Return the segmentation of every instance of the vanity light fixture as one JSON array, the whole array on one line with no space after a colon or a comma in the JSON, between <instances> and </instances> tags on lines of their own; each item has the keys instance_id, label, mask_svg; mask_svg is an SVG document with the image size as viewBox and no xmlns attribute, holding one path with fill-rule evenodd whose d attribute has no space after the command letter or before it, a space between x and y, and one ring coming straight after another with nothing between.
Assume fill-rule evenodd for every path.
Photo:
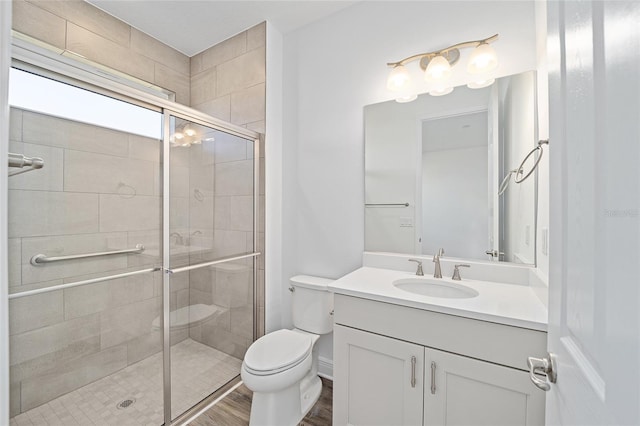
<instances>
[{"instance_id":1,"label":"vanity light fixture","mask_svg":"<svg viewBox=\"0 0 640 426\"><path fill-rule=\"evenodd\" d=\"M434 86L428 91L431 96L441 96L453 92L453 87L448 82L452 74L452 67L459 61L461 48L474 48L469 60L467 67L468 72L476 76L467 86L471 88L480 88L490 86L495 80L487 74L496 68L498 64L496 52L490 44L498 39L498 33L485 39L464 42L453 45L437 51L430 52L413 55L399 61L387 63L388 66L393 67L387 81L387 88L399 94L397 102L409 102L417 97L416 93L411 90L411 81L409 73L405 65L418 59L420 66L424 72L424 80Z\"/></svg>"}]
</instances>

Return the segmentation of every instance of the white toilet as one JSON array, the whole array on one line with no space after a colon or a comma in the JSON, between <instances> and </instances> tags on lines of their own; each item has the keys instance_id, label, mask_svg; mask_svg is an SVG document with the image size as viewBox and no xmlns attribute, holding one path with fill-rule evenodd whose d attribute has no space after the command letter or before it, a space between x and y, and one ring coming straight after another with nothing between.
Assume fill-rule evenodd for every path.
<instances>
[{"instance_id":1,"label":"white toilet","mask_svg":"<svg viewBox=\"0 0 640 426\"><path fill-rule=\"evenodd\" d=\"M260 338L251 345L247 351L242 365L241 376L245 384L253 393L250 421L250 426L293 426L298 424L318 399L323 385L318 375L318 354L315 345L321 334L331 333L333 329L333 294L327 290L327 286L333 280L301 275L290 279L292 295L293 330L283 329L268 334Z\"/></svg>"}]
</instances>

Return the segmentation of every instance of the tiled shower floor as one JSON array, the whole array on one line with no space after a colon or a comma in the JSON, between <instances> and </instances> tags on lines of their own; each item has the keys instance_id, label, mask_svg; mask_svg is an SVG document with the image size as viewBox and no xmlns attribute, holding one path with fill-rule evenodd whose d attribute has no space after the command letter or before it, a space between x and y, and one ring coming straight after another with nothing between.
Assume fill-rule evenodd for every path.
<instances>
[{"instance_id":1,"label":"tiled shower floor","mask_svg":"<svg viewBox=\"0 0 640 426\"><path fill-rule=\"evenodd\" d=\"M164 422L162 402L163 397L162 364L162 353L158 353L120 371L16 416L10 420L10 426L34 425L77 426L96 425L160 425ZM241 360L190 339L187 339L171 347L172 383L172 415L175 417L239 374L241 364ZM130 398L135 398L136 402L125 409L117 409L117 403Z\"/></svg>"}]
</instances>

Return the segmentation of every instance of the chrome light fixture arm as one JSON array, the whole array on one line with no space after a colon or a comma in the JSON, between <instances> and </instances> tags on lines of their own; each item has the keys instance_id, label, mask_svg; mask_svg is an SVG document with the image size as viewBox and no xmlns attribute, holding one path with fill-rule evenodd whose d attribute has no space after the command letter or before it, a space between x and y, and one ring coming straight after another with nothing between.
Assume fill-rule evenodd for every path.
<instances>
[{"instance_id":1,"label":"chrome light fixture arm","mask_svg":"<svg viewBox=\"0 0 640 426\"><path fill-rule=\"evenodd\" d=\"M440 55L446 55L450 52L468 47L476 47L482 44L488 44L498 39L499 33L485 39L483 39L458 43L440 50L413 55L396 62L391 62L387 63L388 66L393 67L404 65L418 59L426 58L430 60L434 57ZM460 54L457 54L455 61L451 62L452 66L457 60ZM421 67L426 68L428 61L423 65L421 61Z\"/></svg>"}]
</instances>

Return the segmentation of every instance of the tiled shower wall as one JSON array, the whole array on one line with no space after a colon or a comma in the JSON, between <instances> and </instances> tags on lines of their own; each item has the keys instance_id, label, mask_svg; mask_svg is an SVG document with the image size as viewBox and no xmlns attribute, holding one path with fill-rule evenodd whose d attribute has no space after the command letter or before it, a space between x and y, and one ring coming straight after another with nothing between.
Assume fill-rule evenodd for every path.
<instances>
[{"instance_id":1,"label":"tiled shower wall","mask_svg":"<svg viewBox=\"0 0 640 426\"><path fill-rule=\"evenodd\" d=\"M262 133L265 127L265 23L254 27L191 58L184 55L81 0L48 1L44 0L13 0L13 29L62 50L81 55L89 60L164 88L176 93L176 101L222 119ZM251 290L250 285L238 286L233 282L253 280L243 268L228 270L221 266L200 274L188 273L173 277L171 300L172 309L207 302L230 308L227 316L220 316L203 334L204 324L192 327L189 333L194 338L236 356L242 356L251 340L250 324L246 323L247 306L239 304ZM246 231L247 225L235 212L240 208L246 212L247 195L243 191L235 193L217 192L206 201L211 208L196 207L173 201L172 209L193 222L187 228L190 234L198 221L195 216L213 214L213 232L218 236ZM74 247L74 253L99 247L110 248L121 242L137 244L139 238L132 238L114 230L112 235L89 239L94 225L85 210L68 212L73 224L60 223L72 234L77 226L86 226L85 236L69 239L66 245ZM116 138L99 136L104 132L79 128L80 133L71 151L82 151L81 143L96 147L95 155L123 155L113 151ZM264 147L261 143L260 160L260 186L258 250L264 253ZM39 189L49 189L63 181L66 186L63 170L47 167L38 174L22 180L41 180ZM246 163L251 162L253 153L248 150L244 158L219 156L220 168L229 170L228 177L247 169ZM148 183L141 183L142 192L131 199L129 207L139 212L148 207L152 216L160 206L149 202ZM259 259L258 283L259 335L264 334L264 254ZM120 295L112 295L101 286L96 286L96 294L89 292L80 298L97 299L107 307L118 306ZM134 159L126 161L122 156L115 166L121 175L130 179L146 172L143 167L130 167ZM122 263L111 265L114 259L103 258L82 264L110 270L121 267ZM111 205L115 218L98 224L117 228L123 212L116 204ZM158 287L154 287L152 296L143 284L139 284L140 300L152 300L157 304ZM38 150L54 160L65 154L59 148L43 146ZM28 256L19 238L11 238L10 245L12 252ZM96 205L103 208L120 196L104 193ZM12 117L14 125L25 117L29 120L33 113L15 111ZM16 386L12 386L12 401L14 412L20 400ZM86 194L62 195L64 202L75 202ZM53 208L63 208L59 194L50 198ZM61 282L58 277L47 284L35 284L27 280L19 285L35 286L50 285ZM147 337L145 342L148 347L160 347L155 337ZM11 276L22 275L22 267L11 264ZM131 266L145 258L130 256L124 266ZM149 226L146 217L137 216L131 219L144 226ZM36 155L31 146L28 142L24 147L25 155ZM148 145L133 143L130 155ZM183 158L181 167L191 168L188 158ZM183 337L180 333L174 334L173 344ZM87 175L97 171L85 169L78 172ZM98 181L111 178L111 173L105 173ZM48 318L60 318L60 312L51 314ZM131 190L121 186L119 190L124 194ZM177 222L176 230L188 226ZM107 362L114 370L126 365L120 362L117 368ZM105 190L97 182L96 191ZM179 160L179 155L172 152L173 159ZM14 143L21 143L21 139L13 137ZM14 202L19 204L21 199L19 194ZM60 245L51 248L60 252ZM216 189L223 184L216 181ZM153 245L150 240L141 241ZM15 151L22 152L14 145Z\"/></svg>"},{"instance_id":2,"label":"tiled shower wall","mask_svg":"<svg viewBox=\"0 0 640 426\"><path fill-rule=\"evenodd\" d=\"M191 106L208 114L261 133L265 133L266 40L266 23L261 23L192 57L191 62ZM259 257L258 284L258 335L264 335L264 274L265 188L264 138L262 139L260 154L260 183L258 245L257 250L264 254ZM216 221L216 230L233 230L233 224L222 221ZM222 198L216 200L216 209L229 202Z\"/></svg>"},{"instance_id":3,"label":"tiled shower wall","mask_svg":"<svg viewBox=\"0 0 640 426\"><path fill-rule=\"evenodd\" d=\"M45 158L43 169L11 177L9 181L9 274L10 294L160 265L160 141L13 108L10 119L10 152ZM141 275L10 300L10 341L11 413L15 415L139 361L161 350L160 316L161 296L161 273ZM39 253L54 256L132 248L143 243L147 250L142 254L107 256L34 266L29 263L32 256ZM176 282L170 295L175 305L180 293L189 290L186 276L183 282ZM173 345L189 336L184 330L172 334Z\"/></svg>"},{"instance_id":4,"label":"tiled shower wall","mask_svg":"<svg viewBox=\"0 0 640 426\"><path fill-rule=\"evenodd\" d=\"M86 59L174 92L176 102L186 105L190 105L190 62L187 56L166 45L82 0L13 0L13 29L61 50L80 55Z\"/></svg>"}]
</instances>

